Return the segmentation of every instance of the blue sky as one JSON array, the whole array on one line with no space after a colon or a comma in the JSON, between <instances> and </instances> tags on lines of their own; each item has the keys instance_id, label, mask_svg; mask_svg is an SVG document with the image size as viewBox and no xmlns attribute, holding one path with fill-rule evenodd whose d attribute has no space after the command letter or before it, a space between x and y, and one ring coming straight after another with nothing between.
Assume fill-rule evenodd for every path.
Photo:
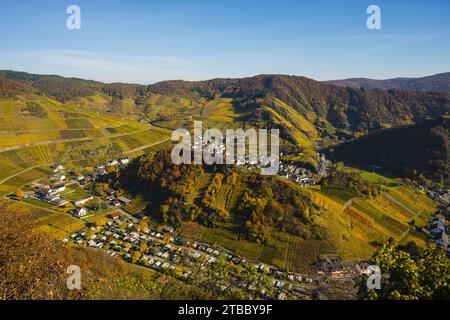
<instances>
[{"instance_id":1,"label":"blue sky","mask_svg":"<svg viewBox=\"0 0 450 320\"><path fill-rule=\"evenodd\" d=\"M80 77L109 82L121 81L146 84L169 79L199 80L220 77L240 77L266 73L277 73L301 75L321 80L355 77L387 78L401 76L421 76L450 71L450 0L421 1L413 0L313 0L229 0L225 1L203 0L129 0L125 1L87 0L72 0L24 1L18 0L0 2L0 69L10 69L38 73ZM371 3L381 7L382 30L368 30L366 26L367 8ZM81 8L81 30L67 30L66 25L66 8L73 3Z\"/></svg>"}]
</instances>

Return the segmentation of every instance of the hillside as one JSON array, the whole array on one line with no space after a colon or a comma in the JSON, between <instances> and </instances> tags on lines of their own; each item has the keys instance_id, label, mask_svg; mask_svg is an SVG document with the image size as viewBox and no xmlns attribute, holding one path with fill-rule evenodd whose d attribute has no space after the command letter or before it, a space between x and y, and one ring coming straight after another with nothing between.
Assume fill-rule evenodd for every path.
<instances>
[{"instance_id":1,"label":"hillside","mask_svg":"<svg viewBox=\"0 0 450 320\"><path fill-rule=\"evenodd\" d=\"M0 79L0 99L6 99L14 97L14 96L32 91L32 88L22 83L15 81L10 80Z\"/></svg>"},{"instance_id":2,"label":"hillside","mask_svg":"<svg viewBox=\"0 0 450 320\"><path fill-rule=\"evenodd\" d=\"M18 81L28 84L47 95L63 102L101 95L110 102L110 107L114 110L120 109L124 102L132 105L133 112L165 116L160 109L169 103L173 114L180 114L191 108L204 108L208 102L220 99L232 99L234 111L247 107L247 111L253 111L249 120L255 122L281 120L271 112L267 112L267 107L274 109L273 105L282 103L290 107L302 117L319 129L321 137L337 135L343 136L359 134L390 126L419 121L425 118L448 114L450 110L450 93L442 92L387 90L369 90L337 87L303 77L280 75L263 75L239 79L215 79L207 81L190 82L184 81L164 81L146 87L126 84L105 84L93 81L55 76L45 76L7 71L0 71L0 78ZM287 131L291 131L285 121L279 121ZM294 124L296 131L302 128Z\"/></svg>"},{"instance_id":3,"label":"hillside","mask_svg":"<svg viewBox=\"0 0 450 320\"><path fill-rule=\"evenodd\" d=\"M141 195L149 202L148 211L153 213L154 218L178 227L185 221L195 221L209 227L216 227L223 223L234 222L245 238L261 242L265 241L277 231L285 231L298 236L302 235L307 238L316 236L318 231L313 228L314 207L311 202L294 188L283 180L273 177L263 177L244 168L227 168L223 166L193 166L187 165L179 166L172 163L170 156L170 149L153 154L148 154L136 159L125 169L117 173L112 183L117 189L122 189L134 195ZM281 190L290 190L283 195Z\"/></svg>"},{"instance_id":4,"label":"hillside","mask_svg":"<svg viewBox=\"0 0 450 320\"><path fill-rule=\"evenodd\" d=\"M18 82L24 83L35 88L50 97L63 102L67 102L75 98L79 97L94 96L99 93L104 93L110 96L120 97L120 99L130 98L136 98L138 95L138 91L146 87L144 86L118 83L112 84L105 84L100 82L75 78L68 78L55 75L44 75L30 74L25 72L7 71L0 71L0 79L11 80Z\"/></svg>"},{"instance_id":5,"label":"hillside","mask_svg":"<svg viewBox=\"0 0 450 320\"><path fill-rule=\"evenodd\" d=\"M61 103L38 92L30 91L26 85L19 84L18 88L24 87L26 91L14 91L14 95L6 99L0 99L0 164L2 168L0 175L0 196L12 191L28 182L48 174L48 166L55 163L65 163L67 167L74 167L85 166L100 159L106 159L119 156L123 154L131 155L135 153L139 154L150 148L166 141L170 136L170 131L162 128L153 127L141 122L136 114L127 113L121 108L116 111L108 109L109 102L101 97L88 97L81 101L72 101L68 103Z\"/></svg>"},{"instance_id":6,"label":"hillside","mask_svg":"<svg viewBox=\"0 0 450 320\"><path fill-rule=\"evenodd\" d=\"M409 177L414 178L421 174L434 180L449 182L450 174L450 141L449 137L450 127L450 118L445 117L407 126L383 130L373 133L355 140L338 145L333 148L331 153L335 159L358 165L369 166L375 165L381 167L382 170L391 172Z\"/></svg>"},{"instance_id":7,"label":"hillside","mask_svg":"<svg viewBox=\"0 0 450 320\"><path fill-rule=\"evenodd\" d=\"M356 88L362 87L368 89L382 89L386 90L390 89L413 90L426 90L444 92L450 92L450 72L424 77L414 78L397 78L382 80L378 80L366 78L353 78L341 80L337 80L325 81L325 83L338 86Z\"/></svg>"},{"instance_id":8,"label":"hillside","mask_svg":"<svg viewBox=\"0 0 450 320\"><path fill-rule=\"evenodd\" d=\"M4 195L49 174L50 164L61 163L69 170L85 169L124 155L134 158L128 168L109 177L108 184L128 196L143 200L153 221L178 227L177 232L184 237L216 244L240 255L288 270L310 271L319 254L339 254L345 259L367 258L375 249L374 245L391 237L397 240L412 239L423 244L424 240L415 234L409 235L409 221L418 214L423 224L434 210L434 204L425 196L405 186L378 185L354 173L333 176L314 187L305 188L280 177L262 177L248 168L200 167L196 166L178 167L173 165L165 152L152 153L161 149L168 149L171 130L181 127L191 129L193 120L202 120L205 127L228 128L245 127L280 128L282 150L288 158L301 166L312 168L317 164L317 150L322 146L331 146L376 130L448 114L450 106L450 97L448 93L418 91L350 89L327 85L307 78L281 75L264 75L241 79L219 79L197 82L169 81L147 86L111 84L52 76L42 76L3 71L5 92L11 92L0 100L0 163L3 169L0 173L0 196ZM43 230L55 230L53 223L44 224Z\"/></svg>"},{"instance_id":9,"label":"hillside","mask_svg":"<svg viewBox=\"0 0 450 320\"><path fill-rule=\"evenodd\" d=\"M51 220L49 228L57 229L56 224L60 227L73 227L74 224L83 225L82 221L70 216L55 216L53 212L24 205L20 203L7 200L0 200L0 281L2 285L0 289L0 295L2 299L37 300L43 299L70 300L133 299L142 300L165 299L215 299L224 298L223 294L195 285L189 285L171 276L158 273L146 268L127 263L120 259L114 258L99 250L63 245L61 241L56 241L49 232L44 233L40 232L43 226ZM79 266L82 271L82 289L73 291L67 290L67 268L71 265ZM60 223L64 218L68 221L65 226Z\"/></svg>"},{"instance_id":10,"label":"hillside","mask_svg":"<svg viewBox=\"0 0 450 320\"><path fill-rule=\"evenodd\" d=\"M371 90L336 87L303 77L279 75L263 75L240 79L218 79L197 82L167 81L148 86L121 84L104 84L100 82L56 76L39 75L10 71L0 71L0 120L1 128L0 161L4 169L0 175L0 193L9 192L27 180L46 174L39 168L57 161L74 163L74 159L88 161L97 157L111 157L124 153L141 153L155 144L167 141L172 130L179 128L191 128L194 120L203 121L205 127L228 128L247 127L279 128L281 133L282 151L291 154L299 164L314 168L317 164L316 150L321 147L329 147L380 129L398 126L448 114L450 109L450 94L424 91Z\"/></svg>"},{"instance_id":11,"label":"hillside","mask_svg":"<svg viewBox=\"0 0 450 320\"><path fill-rule=\"evenodd\" d=\"M200 95L209 99L216 97L229 97L254 102L256 107L272 103L275 98L288 105L323 129L330 125L341 131L358 132L365 132L385 127L423 119L428 116L436 116L450 113L450 93L390 90L368 90L336 87L324 84L317 81L302 77L279 75L260 75L251 78L235 79L219 79L197 82L171 81L163 82L150 86L150 92L162 94L174 94L184 96Z\"/></svg>"},{"instance_id":12,"label":"hillside","mask_svg":"<svg viewBox=\"0 0 450 320\"><path fill-rule=\"evenodd\" d=\"M159 223L175 226L181 236L219 245L239 255L290 270L309 272L319 254L337 254L346 259L363 259L369 257L379 244L391 237L400 242L414 240L422 247L425 243L424 238L410 230L409 222L415 218L417 225L425 225L435 209L435 204L422 193L396 182L378 184L367 181L358 171L351 169L336 172L313 187L303 188L281 177L261 177L257 173L242 167L230 168L219 166L175 166L171 163L168 151L138 157L125 169L110 175L106 182L120 193L124 193L133 198L142 198L147 204L143 212Z\"/></svg>"}]
</instances>

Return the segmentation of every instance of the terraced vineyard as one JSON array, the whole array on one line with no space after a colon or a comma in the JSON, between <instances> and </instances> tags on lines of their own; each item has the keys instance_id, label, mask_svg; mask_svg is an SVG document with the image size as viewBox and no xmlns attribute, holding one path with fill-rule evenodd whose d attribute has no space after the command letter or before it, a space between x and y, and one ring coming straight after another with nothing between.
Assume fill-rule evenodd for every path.
<instances>
[{"instance_id":1,"label":"terraced vineyard","mask_svg":"<svg viewBox=\"0 0 450 320\"><path fill-rule=\"evenodd\" d=\"M317 166L318 160L317 149L320 144L340 141L335 132L348 135L329 121L326 114L314 109L319 100L310 101L302 96L282 101L282 96L252 95L235 89L222 95L216 93L220 85L206 94L189 89L182 97L183 87L171 94L166 89L149 91L142 95L107 93L103 91L70 100L63 103L37 93L28 93L0 102L0 197L14 191L27 183L48 175L50 165L57 162L71 169L91 165L124 155L137 156L143 153L169 147L171 130L181 128L192 129L194 120L203 121L203 129L214 127L220 129L257 126L267 124L282 131L282 144L296 151L282 159ZM295 271L310 271L313 262L322 254L339 254L345 259L365 259L373 253L376 244L391 237L398 241L415 240L419 245L424 246L424 238L410 227L412 220L420 227L427 222L436 208L435 203L424 195L394 179L357 169L365 181L382 185L382 193L374 198L356 196L357 190L313 187L301 188L294 183L286 182L318 207L310 206L315 213L314 220L304 223L323 232L288 233L287 229L276 229L261 244L244 236L245 218L234 213L237 209L252 173L243 169L233 182L224 179L219 183L209 171L203 171L189 183L173 186L185 194L187 204L200 204L205 197L210 199L210 208L229 214L230 219L221 220L214 229L186 221L179 231L182 236L215 244L246 258L265 262L283 269ZM64 214L42 209L35 209L31 199L27 208L17 207L18 211L28 211L34 215L39 230L60 238L82 227L83 223ZM74 187L67 199L74 200L87 194ZM216 188L206 197L207 190L212 185ZM19 206L15 203L2 202L0 205Z\"/></svg>"},{"instance_id":2,"label":"terraced vineyard","mask_svg":"<svg viewBox=\"0 0 450 320\"><path fill-rule=\"evenodd\" d=\"M369 256L375 248L369 244L384 241L391 237L398 241L406 235L403 241L415 240L421 245L425 245L422 237L413 232L409 233L409 224L413 219L420 226L425 224L431 217L432 213L436 211L436 204L422 193L405 186L387 188L386 192L376 198L368 199L352 197L349 193L337 190L322 190L315 188L306 189L305 194L324 210L316 221L326 228L336 244L336 252L341 254L348 259L357 259Z\"/></svg>"},{"instance_id":3,"label":"terraced vineyard","mask_svg":"<svg viewBox=\"0 0 450 320\"><path fill-rule=\"evenodd\" d=\"M170 136L170 131L161 128L151 127L139 121L136 114L126 115L122 113L108 112L106 106L102 112L98 105L105 106L111 102L103 96L88 97L64 104L43 96L33 94L26 96L19 96L15 99L0 101L0 123L4 124L0 129L0 164L3 169L0 173L0 196L11 192L25 183L46 175L49 171L42 169L56 162L83 160L80 156L84 148L92 148L93 143L99 143L112 146L109 151L111 156L120 156L121 152L137 150L137 154L142 153L146 148L167 140ZM88 157L98 157L106 155L83 152ZM130 100L123 103L130 106Z\"/></svg>"},{"instance_id":4,"label":"terraced vineyard","mask_svg":"<svg viewBox=\"0 0 450 320\"><path fill-rule=\"evenodd\" d=\"M84 228L85 226L84 222L75 218L68 214L63 214L59 212L54 212L41 208L29 206L19 202L15 202L7 200L0 200L0 209L2 209L19 214L29 214L36 224L35 231L46 233L59 240L63 239L74 232Z\"/></svg>"}]
</instances>

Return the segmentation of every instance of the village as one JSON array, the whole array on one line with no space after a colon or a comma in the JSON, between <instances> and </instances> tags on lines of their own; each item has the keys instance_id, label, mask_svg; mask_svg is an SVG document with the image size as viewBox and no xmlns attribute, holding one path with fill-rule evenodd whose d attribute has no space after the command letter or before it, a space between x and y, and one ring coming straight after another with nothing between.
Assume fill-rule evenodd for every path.
<instances>
[{"instance_id":1,"label":"village","mask_svg":"<svg viewBox=\"0 0 450 320\"><path fill-rule=\"evenodd\" d=\"M291 161L287 162L284 162L271 156L263 155L256 156L249 152L251 154L241 155L236 155L235 159L237 165L245 165L251 168L255 167L259 169L266 168L278 167L278 171L276 173L282 177L294 182L303 187L311 186L317 184L319 179L327 175L329 170L332 165L331 161L326 159L325 155L317 153L319 159L318 164L318 169L314 171L305 168ZM211 157L214 157L214 152L222 153L225 151L225 158L234 157L234 153L227 151L224 143L215 141L210 142L205 138L200 135L196 135L191 149L195 152L200 150L211 150ZM245 143L236 141L237 150L245 150ZM282 158L283 154L282 152L279 158Z\"/></svg>"},{"instance_id":2,"label":"village","mask_svg":"<svg viewBox=\"0 0 450 320\"><path fill-rule=\"evenodd\" d=\"M450 258L450 241L449 237L450 233L450 190L437 187L427 187L419 184L416 188L424 192L432 199L438 203L439 205L438 211L434 213L434 217L428 221L428 225L420 229L427 237L429 239L435 242L439 246L446 250L449 258Z\"/></svg>"},{"instance_id":3,"label":"village","mask_svg":"<svg viewBox=\"0 0 450 320\"><path fill-rule=\"evenodd\" d=\"M313 291L318 284L311 274L307 275L283 271L278 268L237 256L220 247L182 238L174 235L174 229L169 226L149 226L148 219L145 215L128 212L126 208L134 201L109 189L101 196L92 191L92 185L97 181L102 181L112 167L123 167L129 164L130 158L111 159L104 164L98 164L88 170L81 171L67 170L60 164L51 166L52 174L25 187L22 201L35 205L54 208L87 222L90 218L101 217L94 223L86 223L86 227L64 238L65 243L102 250L110 255L138 265L177 277L185 281L191 281L198 271L208 268L219 259L225 259L233 270L236 266L256 269L260 274L269 277L273 291L269 294L264 292L255 292L255 284L236 279L231 285L244 290L251 297L286 299L310 299ZM303 175L307 177L312 173L295 167L282 165L282 172L290 179L305 186L314 181L311 177L304 180L296 180L292 177Z\"/></svg>"},{"instance_id":4,"label":"village","mask_svg":"<svg viewBox=\"0 0 450 320\"><path fill-rule=\"evenodd\" d=\"M220 259L227 261L231 270L238 266L242 268L254 268L261 275L270 278L272 289L270 293L263 291L255 292L257 286L236 277L230 284L245 291L251 297L273 299L309 299L317 297L318 288L323 281L329 281L331 276L352 281L360 275L365 273L366 269L355 269L353 264L349 265L342 263L339 257L321 257L312 271L308 274L301 274L285 271L269 265L239 257L218 246L178 237L172 227L152 224L146 215L126 210L135 201L108 189L101 195L93 192L92 187L95 182L102 181L114 167L124 167L130 163L130 158L111 159L103 164L98 164L88 170L67 170L61 165L51 166L52 174L24 188L23 201L36 205L57 207L61 210L87 222L90 217L101 217L94 223L87 223L85 228L69 235L63 242L104 251L112 257L116 257L137 265L176 277L187 282L193 281L200 271L204 272ZM280 163L279 175L304 187L316 184L320 177L327 174L332 163L320 154L319 168L314 172L291 163ZM449 252L449 242L448 238L449 228L446 218L439 212L422 231ZM426 191L430 197L439 202L448 213L448 193L440 191ZM261 162L252 160L247 157L241 160L249 168L261 166Z\"/></svg>"},{"instance_id":5,"label":"village","mask_svg":"<svg viewBox=\"0 0 450 320\"><path fill-rule=\"evenodd\" d=\"M136 223L130 219L117 213L112 213L108 222L103 226L91 226L89 229L74 233L63 241L73 243L77 245L90 247L103 250L113 257L119 257L130 263L137 264L188 281L192 281L199 271L203 272L219 259L225 259L228 263L231 271L236 265L245 268L254 267L260 274L264 274L270 278L273 288L273 293L268 297L266 292L253 292L257 289L254 283L247 283L242 280L231 280L230 285L242 288L251 296L281 299L291 298L300 299L308 299L315 285L313 279L300 274L284 272L270 266L261 263L248 260L229 253L224 249L196 241L188 240L173 235L174 229L169 226L163 226L159 228L151 228L142 220Z\"/></svg>"}]
</instances>

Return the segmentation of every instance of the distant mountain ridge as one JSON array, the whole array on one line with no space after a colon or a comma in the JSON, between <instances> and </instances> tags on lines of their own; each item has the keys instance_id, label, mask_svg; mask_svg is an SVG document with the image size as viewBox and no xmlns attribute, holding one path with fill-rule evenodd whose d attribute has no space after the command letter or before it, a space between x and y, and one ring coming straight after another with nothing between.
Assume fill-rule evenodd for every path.
<instances>
[{"instance_id":1,"label":"distant mountain ridge","mask_svg":"<svg viewBox=\"0 0 450 320\"><path fill-rule=\"evenodd\" d=\"M425 90L443 92L450 92L450 72L429 76L414 78L395 78L383 80L378 80L366 78L353 78L338 80L325 81L324 83L334 85L345 87L358 88L362 87L368 89L380 89L387 90L391 89L412 90Z\"/></svg>"},{"instance_id":2,"label":"distant mountain ridge","mask_svg":"<svg viewBox=\"0 0 450 320\"><path fill-rule=\"evenodd\" d=\"M134 98L138 95L138 91L146 88L146 86L131 84L115 83L107 84L92 80L88 80L77 78L69 78L56 75L42 75L6 70L0 71L0 79L11 81L28 85L62 102L66 102L77 97L91 96L101 92L111 96L116 95L122 98L126 98L130 97Z\"/></svg>"},{"instance_id":3,"label":"distant mountain ridge","mask_svg":"<svg viewBox=\"0 0 450 320\"><path fill-rule=\"evenodd\" d=\"M247 113L245 121L255 126L268 128L280 127L286 138L296 143L300 140L313 140L316 133L305 132L305 125L317 129L319 137L338 137L350 138L376 130L450 114L450 92L416 91L348 88L331 85L304 77L273 74L265 74L245 78L223 79L215 79L204 81L164 81L147 86L121 83L107 84L95 81L49 75L35 75L22 72L0 71L0 79L21 83L62 102L66 102L82 97L94 96L98 94L120 99L130 99L139 106L138 110L152 110L159 99L149 99L153 96L163 96L171 98L183 98L201 105L209 101L226 98L232 99L235 110L245 108ZM177 106L178 113L183 112L185 106ZM157 107L164 108L164 104Z\"/></svg>"}]
</instances>

